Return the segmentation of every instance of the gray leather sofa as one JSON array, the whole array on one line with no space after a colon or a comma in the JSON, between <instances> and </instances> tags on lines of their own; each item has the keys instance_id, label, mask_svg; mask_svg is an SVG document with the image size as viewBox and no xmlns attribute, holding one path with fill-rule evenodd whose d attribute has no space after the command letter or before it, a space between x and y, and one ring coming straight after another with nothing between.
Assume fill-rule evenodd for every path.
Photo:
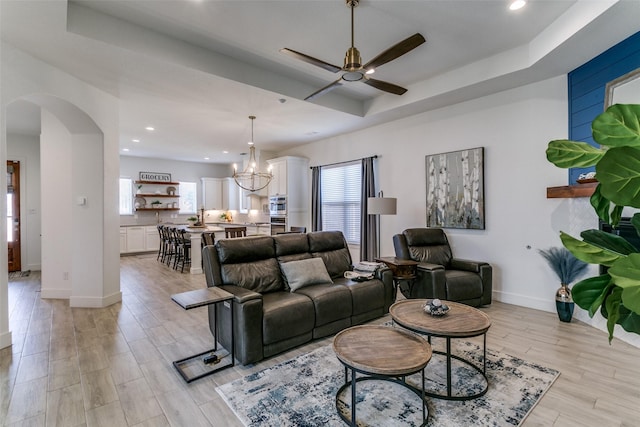
<instances>
[{"instance_id":1,"label":"gray leather sofa","mask_svg":"<svg viewBox=\"0 0 640 427\"><path fill-rule=\"evenodd\" d=\"M243 364L253 363L313 340L334 334L345 328L383 316L396 298L391 271L385 268L378 271L374 279L362 282L357 282L344 278L344 272L352 269L352 260L342 232L327 231L302 234L288 234L220 240L202 250L207 286L218 286L234 295L235 351L237 360ZM332 283L313 284L291 291L289 285L292 276L283 274L283 263L298 261L317 263L313 258L321 258ZM217 322L214 308L209 305L209 324L221 344L229 350L231 341L230 309L221 305L217 310Z\"/></svg>"},{"instance_id":2,"label":"gray leather sofa","mask_svg":"<svg viewBox=\"0 0 640 427\"><path fill-rule=\"evenodd\" d=\"M400 283L400 290L406 298L424 298L429 299L436 298L463 303L475 307L491 304L492 298L492 266L486 262L466 260L454 258L446 235L442 229L436 228L413 228L407 229L393 237L394 247L397 258L418 261L417 277L410 286L407 282Z\"/></svg>"}]
</instances>

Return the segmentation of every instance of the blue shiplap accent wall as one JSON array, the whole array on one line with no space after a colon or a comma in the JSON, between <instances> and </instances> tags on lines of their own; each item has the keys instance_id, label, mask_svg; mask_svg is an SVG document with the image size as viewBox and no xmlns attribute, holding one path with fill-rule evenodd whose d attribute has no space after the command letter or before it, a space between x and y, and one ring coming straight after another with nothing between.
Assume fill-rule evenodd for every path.
<instances>
[{"instance_id":1,"label":"blue shiplap accent wall","mask_svg":"<svg viewBox=\"0 0 640 427\"><path fill-rule=\"evenodd\" d=\"M640 67L640 33L639 31L568 74L569 122L569 140L582 141L595 145L591 133L591 123L597 115L604 111L605 86L609 82ZM574 168L569 170L569 184L574 184L581 173L592 171L594 168Z\"/></svg>"}]
</instances>

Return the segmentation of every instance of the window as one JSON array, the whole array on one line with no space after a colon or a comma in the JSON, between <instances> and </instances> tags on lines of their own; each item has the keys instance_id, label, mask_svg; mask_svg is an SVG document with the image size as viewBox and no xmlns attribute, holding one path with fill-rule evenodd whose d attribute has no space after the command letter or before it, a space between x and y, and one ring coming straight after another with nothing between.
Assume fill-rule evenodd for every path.
<instances>
[{"instance_id":1,"label":"window","mask_svg":"<svg viewBox=\"0 0 640 427\"><path fill-rule=\"evenodd\" d=\"M180 207L179 214L193 214L197 213L197 184L194 182L180 182L179 188L180 198Z\"/></svg>"},{"instance_id":2,"label":"window","mask_svg":"<svg viewBox=\"0 0 640 427\"><path fill-rule=\"evenodd\" d=\"M128 178L120 178L119 183L119 215L130 215L133 213L132 208L133 191L132 190L132 180Z\"/></svg>"},{"instance_id":3,"label":"window","mask_svg":"<svg viewBox=\"0 0 640 427\"><path fill-rule=\"evenodd\" d=\"M322 220L323 230L340 230L349 244L360 244L361 181L361 162L356 162L334 166L323 167L321 173L322 209Z\"/></svg>"}]
</instances>

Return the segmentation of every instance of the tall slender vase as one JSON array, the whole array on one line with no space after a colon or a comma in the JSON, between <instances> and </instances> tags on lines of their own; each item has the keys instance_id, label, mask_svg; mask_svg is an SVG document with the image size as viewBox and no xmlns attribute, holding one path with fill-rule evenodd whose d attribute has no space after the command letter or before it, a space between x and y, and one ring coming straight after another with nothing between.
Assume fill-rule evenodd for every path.
<instances>
[{"instance_id":1,"label":"tall slender vase","mask_svg":"<svg viewBox=\"0 0 640 427\"><path fill-rule=\"evenodd\" d=\"M557 311L560 321L567 322L571 322L572 317L574 309L574 303L572 299L571 292L567 284L561 284L561 286L556 292L556 307Z\"/></svg>"}]
</instances>

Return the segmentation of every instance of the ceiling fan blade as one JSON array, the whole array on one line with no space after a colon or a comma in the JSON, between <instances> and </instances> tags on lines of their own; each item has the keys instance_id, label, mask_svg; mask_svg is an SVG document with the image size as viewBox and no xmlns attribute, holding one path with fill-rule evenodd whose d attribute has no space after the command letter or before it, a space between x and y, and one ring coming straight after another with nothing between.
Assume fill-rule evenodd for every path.
<instances>
[{"instance_id":1,"label":"ceiling fan blade","mask_svg":"<svg viewBox=\"0 0 640 427\"><path fill-rule=\"evenodd\" d=\"M305 101L308 101L320 96L336 88L337 87L342 85L341 82L341 78L337 79L337 80L322 88L305 98Z\"/></svg>"},{"instance_id":2,"label":"ceiling fan blade","mask_svg":"<svg viewBox=\"0 0 640 427\"><path fill-rule=\"evenodd\" d=\"M336 66L323 61L318 59L296 51L286 48L281 48L280 52L288 55L297 59L305 62L319 67L331 72L335 73L341 70L341 67Z\"/></svg>"},{"instance_id":3,"label":"ceiling fan blade","mask_svg":"<svg viewBox=\"0 0 640 427\"><path fill-rule=\"evenodd\" d=\"M400 42L381 53L363 66L364 70L374 69L399 57L407 53L427 41L421 34L417 33Z\"/></svg>"},{"instance_id":4,"label":"ceiling fan blade","mask_svg":"<svg viewBox=\"0 0 640 427\"><path fill-rule=\"evenodd\" d=\"M367 84L380 90L393 94L397 95L401 95L408 91L406 89L401 87L394 84L379 80L373 79L367 77L362 80L362 82Z\"/></svg>"}]
</instances>

